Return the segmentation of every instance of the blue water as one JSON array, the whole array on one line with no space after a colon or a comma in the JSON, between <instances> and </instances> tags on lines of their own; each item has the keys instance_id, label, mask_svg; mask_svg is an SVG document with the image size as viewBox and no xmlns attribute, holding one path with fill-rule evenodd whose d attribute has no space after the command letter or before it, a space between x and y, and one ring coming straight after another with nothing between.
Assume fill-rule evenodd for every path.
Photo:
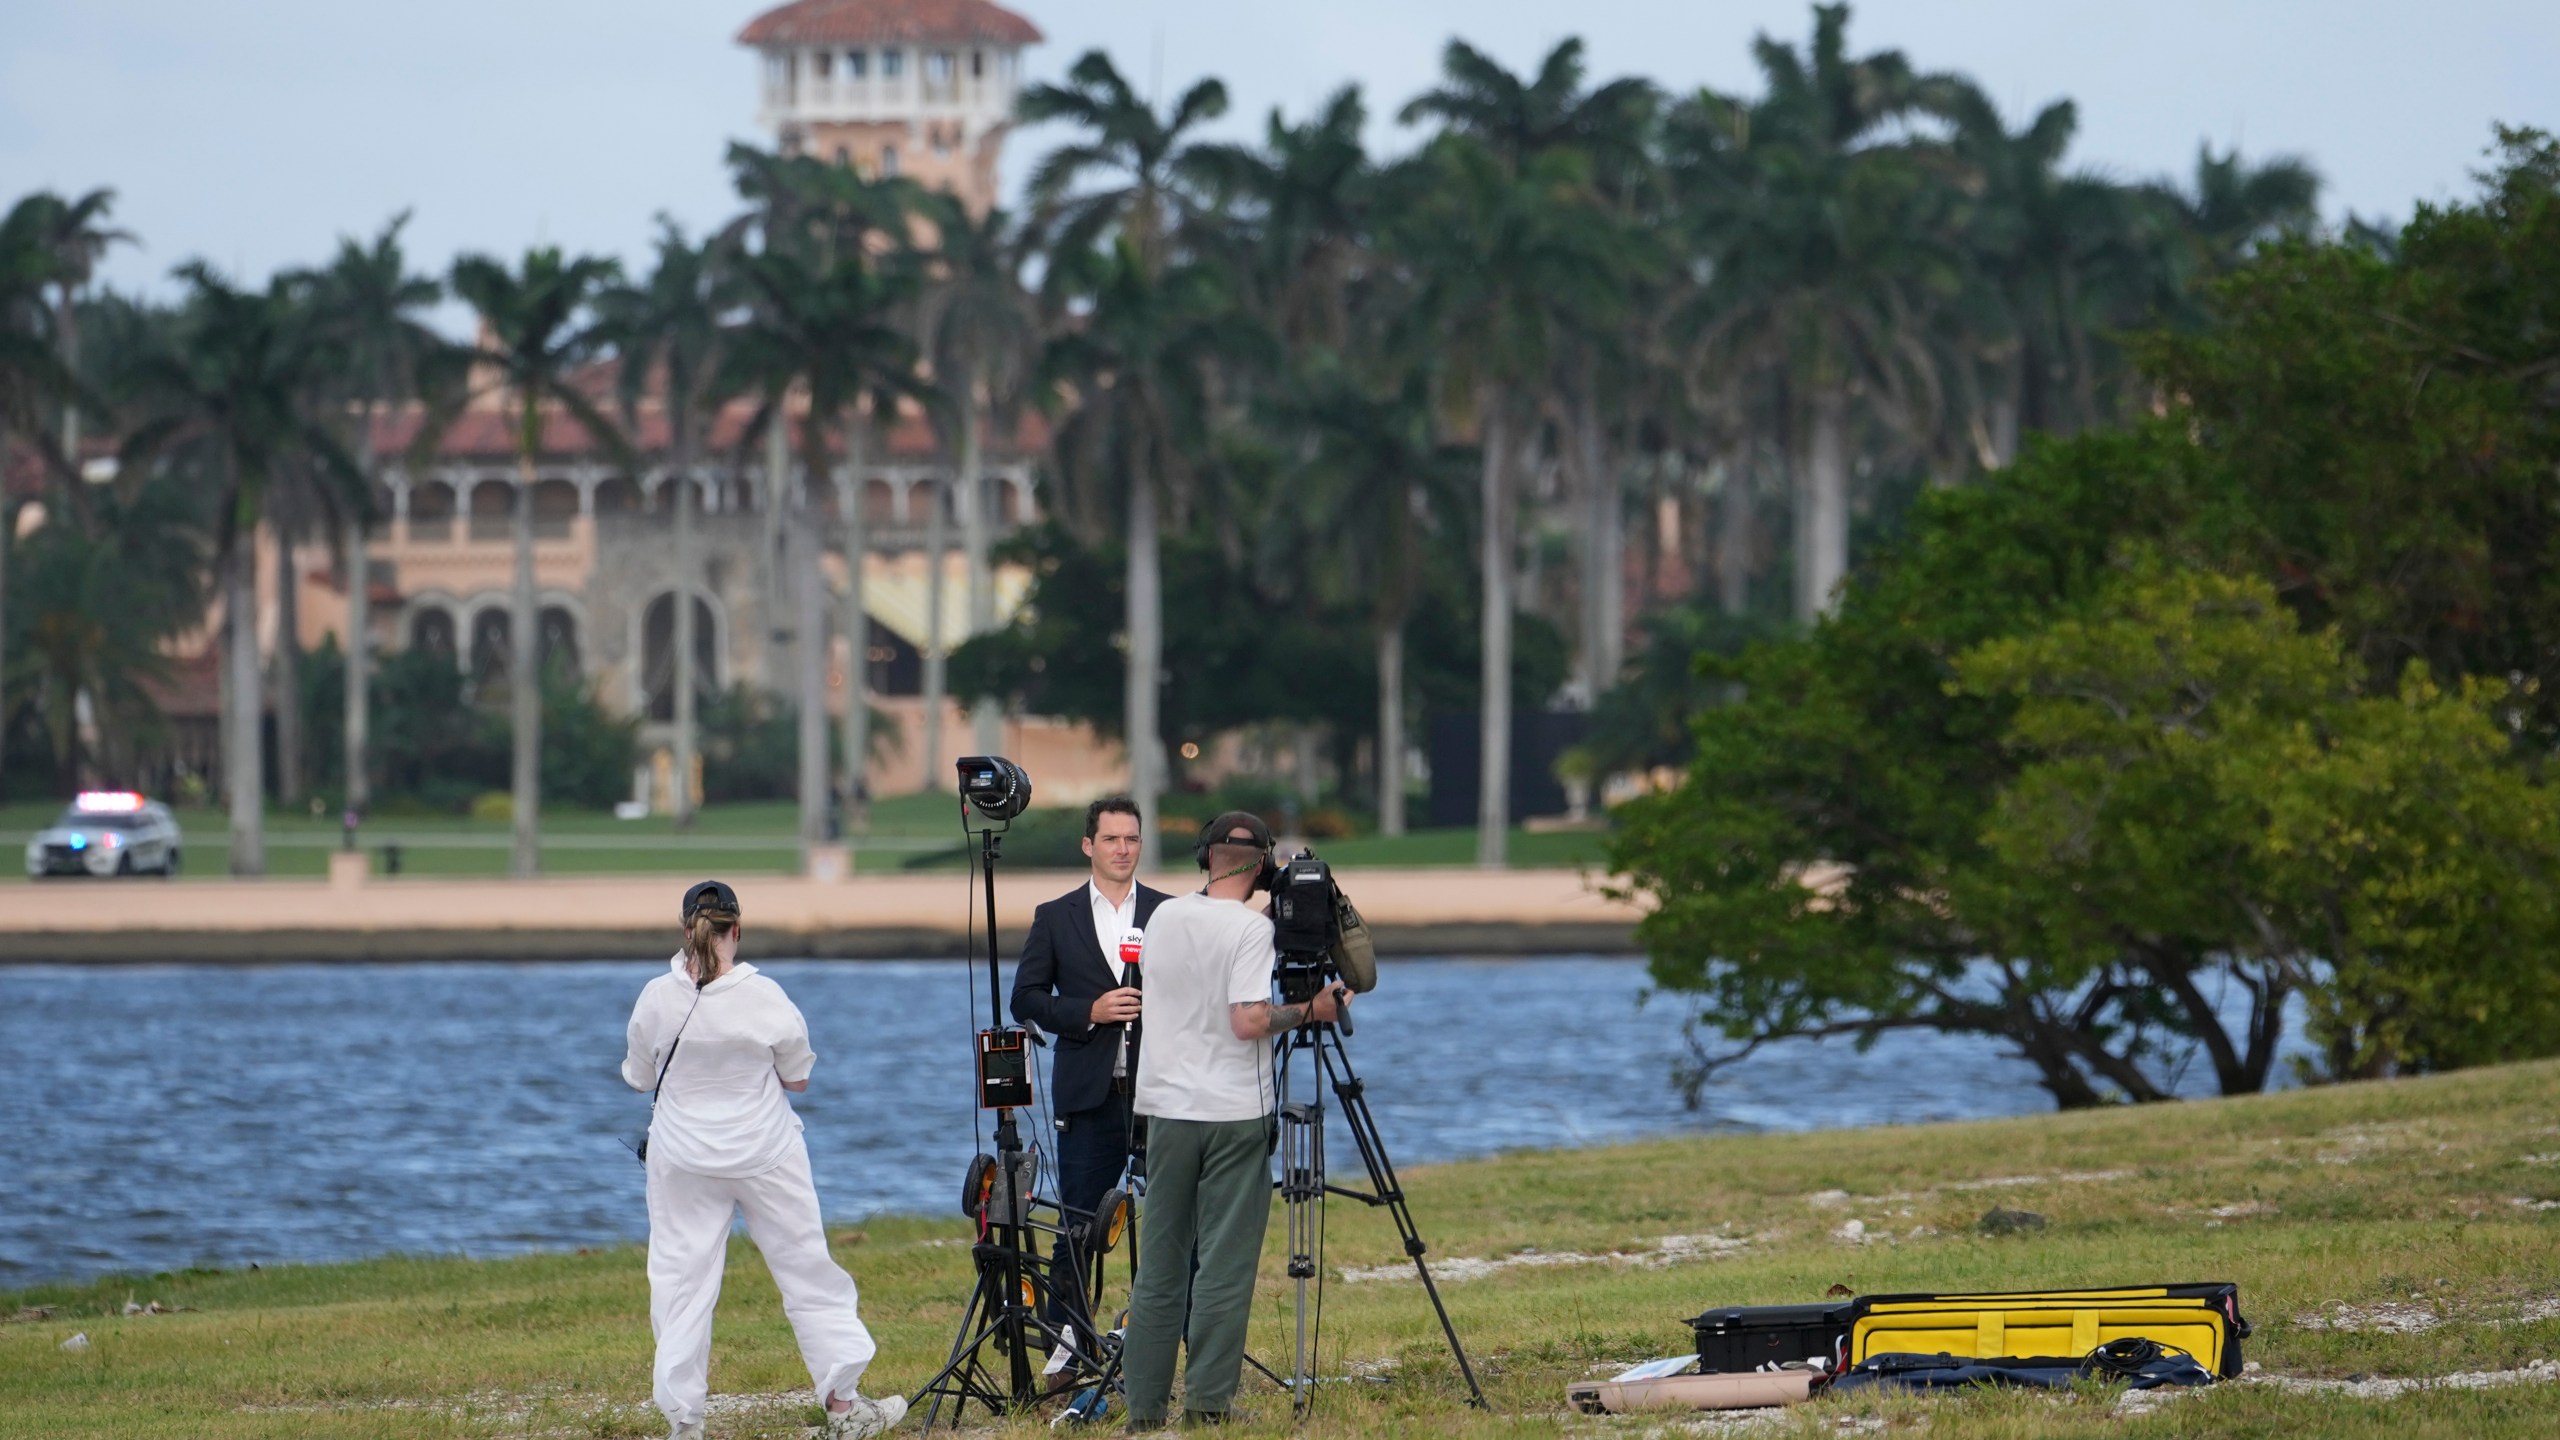
<instances>
[{"instance_id":1,"label":"blue water","mask_svg":"<svg viewBox=\"0 0 2560 1440\"><path fill-rule=\"evenodd\" d=\"M392 1252L482 1255L633 1240L645 1233L642 1172L620 1140L644 1127L647 1102L617 1078L630 1002L664 961L619 964L379 964L109 968L0 967L0 1095L0 1289L107 1272L344 1259ZM1668 1076L1684 1052L1677 996L1646 1003L1642 962L1609 957L1397 962L1357 1005L1351 1050L1392 1157L1402 1166L1524 1147L1579 1146L1656 1133L1854 1126L2037 1111L2050 1105L2029 1067L1982 1040L1896 1033L1861 1055L1845 1043L1775 1045L1720 1075L1695 1112L1684 1109ZM764 965L806 1013L820 1060L809 1094L798 1098L823 1203L834 1219L886 1212L954 1214L964 1166L981 1145L971 1089L973 1029L986 1022L983 969L954 962L784 962Z\"/></svg>"}]
</instances>

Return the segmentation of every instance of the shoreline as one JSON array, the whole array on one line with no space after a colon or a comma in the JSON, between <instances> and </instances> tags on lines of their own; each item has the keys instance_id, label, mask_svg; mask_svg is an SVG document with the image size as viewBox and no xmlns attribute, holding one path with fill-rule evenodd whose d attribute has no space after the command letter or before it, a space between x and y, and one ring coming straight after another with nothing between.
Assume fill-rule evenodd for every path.
<instances>
[{"instance_id":1,"label":"shoreline","mask_svg":"<svg viewBox=\"0 0 2560 1440\"><path fill-rule=\"evenodd\" d=\"M629 960L654 957L675 942L674 900L691 877L616 877L509 880L404 879L347 885L298 880L92 887L23 927L13 956L32 962L102 966L186 963ZM1414 869L1362 871L1345 886L1369 923L1382 957L1432 955L1634 954L1638 906L1597 893L1594 878L1581 871ZM901 874L820 881L787 876L742 882L752 949L771 958L850 960L965 958L983 954L983 937L971 944L972 927L983 921L981 893L962 876ZM1083 871L1000 872L997 913L1000 955L1016 949L1037 905L1076 888ZM1192 889L1188 875L1143 877L1171 894Z\"/></svg>"}]
</instances>

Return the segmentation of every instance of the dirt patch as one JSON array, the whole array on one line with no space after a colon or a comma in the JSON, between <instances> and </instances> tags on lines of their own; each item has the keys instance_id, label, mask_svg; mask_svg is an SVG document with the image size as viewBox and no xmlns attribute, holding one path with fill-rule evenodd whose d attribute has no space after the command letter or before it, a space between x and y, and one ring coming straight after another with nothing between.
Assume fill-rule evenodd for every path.
<instances>
[{"instance_id":1,"label":"dirt patch","mask_svg":"<svg viewBox=\"0 0 2560 1440\"><path fill-rule=\"evenodd\" d=\"M1530 1249L1499 1257L1445 1257L1429 1262L1436 1281L1449 1282L1478 1279L1512 1269L1607 1264L1657 1269L1689 1261L1722 1259L1753 1244L1753 1238L1712 1235L1669 1235L1643 1250L1595 1253ZM1339 1273L1345 1284L1417 1279L1413 1265L1400 1262L1381 1266L1344 1268Z\"/></svg>"}]
</instances>

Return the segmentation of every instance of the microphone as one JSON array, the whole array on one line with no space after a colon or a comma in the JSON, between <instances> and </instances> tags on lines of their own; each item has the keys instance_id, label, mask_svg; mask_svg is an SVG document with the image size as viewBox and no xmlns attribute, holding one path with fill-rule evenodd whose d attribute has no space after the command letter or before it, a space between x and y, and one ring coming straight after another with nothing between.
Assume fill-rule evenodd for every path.
<instances>
[{"instance_id":1,"label":"microphone","mask_svg":"<svg viewBox=\"0 0 2560 1440\"><path fill-rule=\"evenodd\" d=\"M1143 991L1141 965L1142 938L1139 931L1125 931L1119 945L1120 958L1124 966L1123 985ZM1124 1021L1119 1024L1120 1034L1112 1072L1116 1085L1124 1087L1132 1080L1131 1065L1132 1036L1137 1021Z\"/></svg>"}]
</instances>

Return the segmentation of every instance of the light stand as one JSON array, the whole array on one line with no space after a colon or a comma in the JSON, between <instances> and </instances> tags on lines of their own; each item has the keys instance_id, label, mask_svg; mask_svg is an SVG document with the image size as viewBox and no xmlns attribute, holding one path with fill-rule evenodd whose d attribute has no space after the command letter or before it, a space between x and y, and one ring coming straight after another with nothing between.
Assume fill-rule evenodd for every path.
<instances>
[{"instance_id":1,"label":"light stand","mask_svg":"<svg viewBox=\"0 0 2560 1440\"><path fill-rule=\"evenodd\" d=\"M1061 1207L1032 1195L1035 1159L1022 1140L1014 1111L1031 1103L1028 1032L1004 1024L994 878L1003 824L970 829L979 836L983 871L991 1025L978 1033L980 1103L996 1112L996 1154L974 1158L964 1184L964 1207L981 1225L972 1251L976 1282L945 1367L915 1395L913 1403L927 1405L925 1429L940 1422L945 1401L951 1403L950 1424L956 1429L973 1401L998 1418L1033 1407L1051 1397L1031 1359L1031 1348L1068 1345L1080 1367L1106 1376L1117 1366L1097 1359L1088 1336L1080 1346L1043 1319L1039 1299L1050 1283L1038 1248L1041 1236L1058 1237L1077 1222ZM1041 1205L1058 1214L1054 1225L1034 1218ZM990 1344L1003 1359L992 1363L986 1352Z\"/></svg>"},{"instance_id":2,"label":"light stand","mask_svg":"<svg viewBox=\"0 0 2560 1440\"><path fill-rule=\"evenodd\" d=\"M1319 1279L1316 1252L1327 1193L1389 1211L1436 1314L1475 1408L1489 1408L1423 1256L1427 1251L1365 1098L1365 1084L1353 1069L1344 1043L1352 1028L1347 1019L1339 1023L1312 1022L1289 1032L1275 1041L1281 1181L1289 1249L1288 1272L1295 1285L1296 1353L1289 1387L1295 1408L1303 1412L1312 1401L1315 1358L1309 1348L1309 1284ZM1338 1101L1367 1174L1367 1190L1348 1189L1329 1183L1325 1169L1323 1089L1329 1086ZM1282 955L1278 970L1284 1003L1303 1004L1336 979L1324 956ZM1302 1102L1291 1101L1292 1060L1301 1053L1308 1054L1314 1097Z\"/></svg>"}]
</instances>

